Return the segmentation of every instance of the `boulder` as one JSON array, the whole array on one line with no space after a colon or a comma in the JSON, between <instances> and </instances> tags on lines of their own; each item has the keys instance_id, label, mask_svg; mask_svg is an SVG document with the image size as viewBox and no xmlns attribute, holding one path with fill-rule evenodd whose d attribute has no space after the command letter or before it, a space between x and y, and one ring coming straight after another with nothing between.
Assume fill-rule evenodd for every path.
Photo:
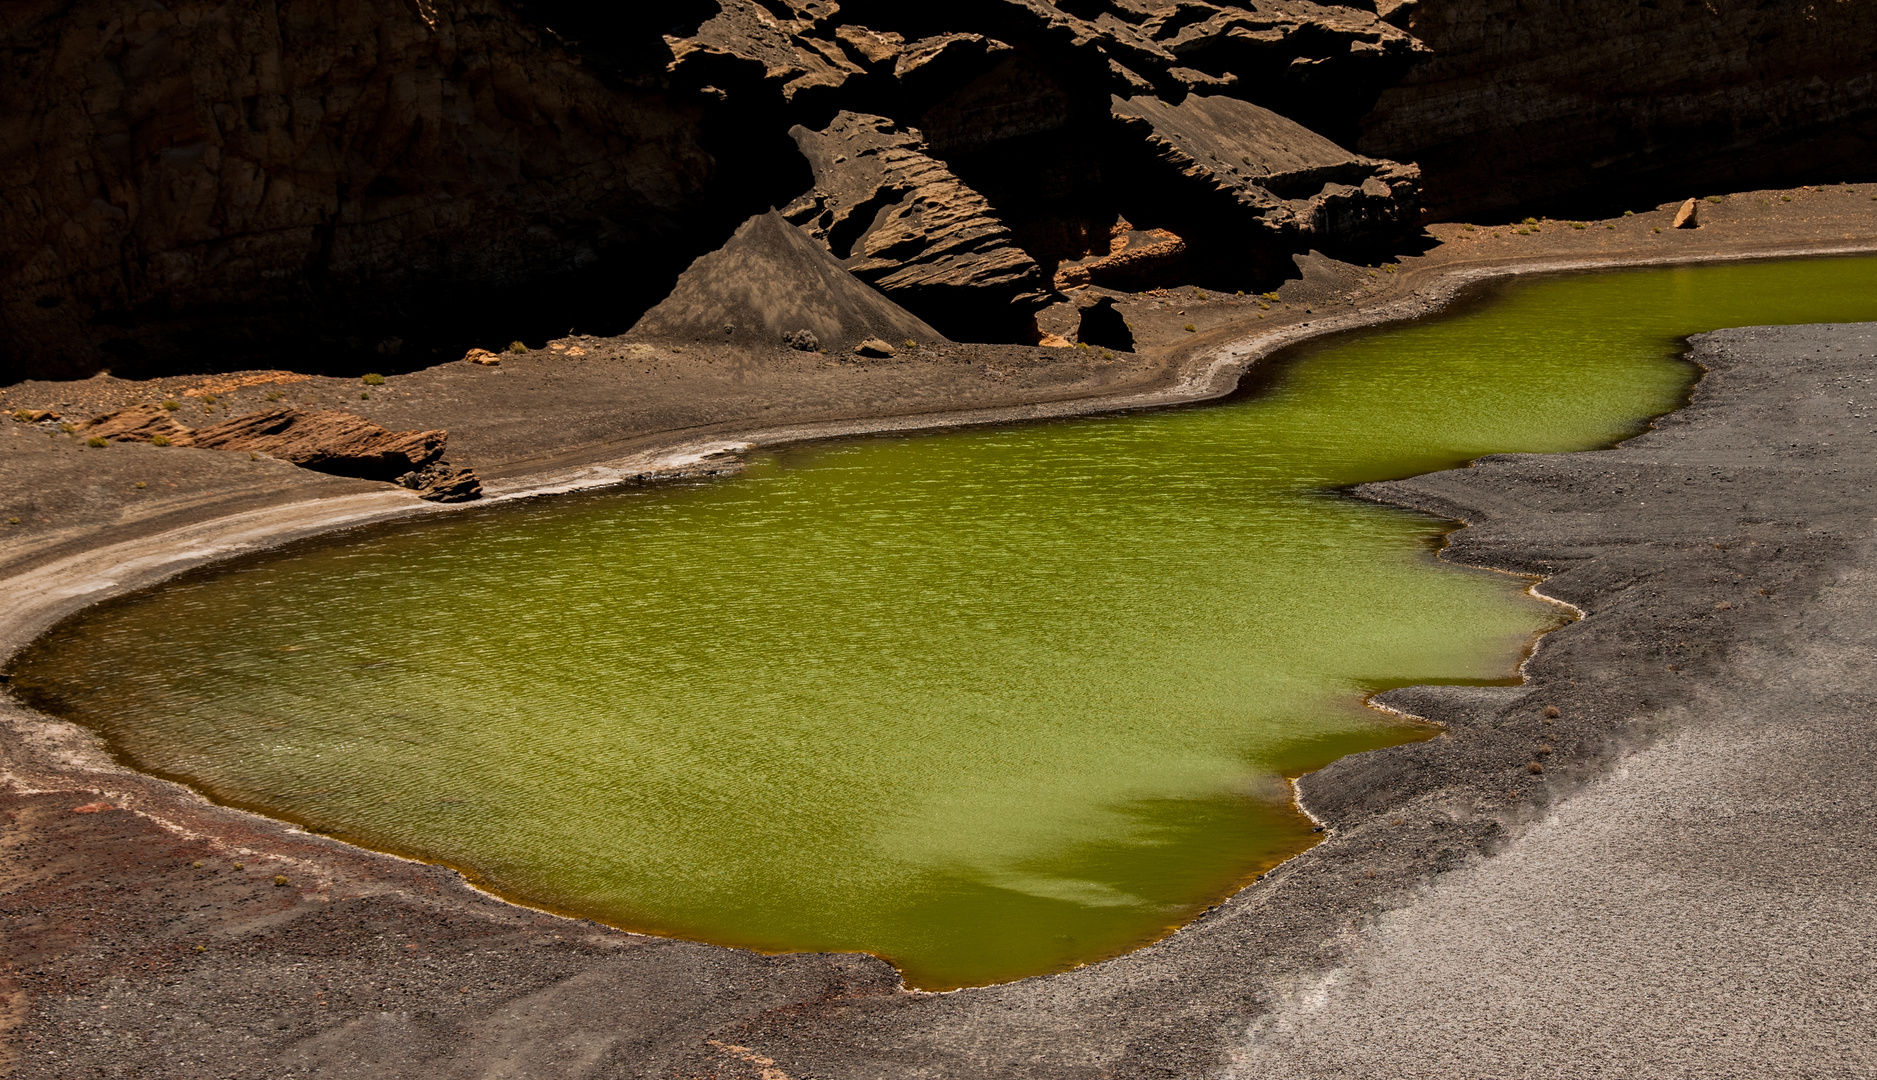
<instances>
[{"instance_id":1,"label":"boulder","mask_svg":"<svg viewBox=\"0 0 1877 1080\"><path fill-rule=\"evenodd\" d=\"M1050 287L1039 263L1022 249L986 199L927 152L920 135L884 117L843 111L825 128L815 132L799 125L790 131L814 172L814 188L786 210L785 217L799 225L853 274L954 337L976 338L1023 333Z\"/></svg>"},{"instance_id":2,"label":"boulder","mask_svg":"<svg viewBox=\"0 0 1877 1080\"><path fill-rule=\"evenodd\" d=\"M259 411L193 432L193 445L202 448L260 453L316 471L374 480L393 481L442 457L449 434L443 430L394 432L356 415L337 410L308 413L291 407Z\"/></svg>"},{"instance_id":3,"label":"boulder","mask_svg":"<svg viewBox=\"0 0 1877 1080\"><path fill-rule=\"evenodd\" d=\"M1060 290L1090 284L1118 288L1143 286L1171 280L1188 251L1188 246L1181 237L1165 229L1138 230L1124 218L1113 226L1107 253L1059 264L1054 282Z\"/></svg>"},{"instance_id":4,"label":"boulder","mask_svg":"<svg viewBox=\"0 0 1877 1080\"><path fill-rule=\"evenodd\" d=\"M857 354L864 357L880 359L891 358L896 355L896 349L889 343L873 337L859 343L854 350Z\"/></svg>"},{"instance_id":5,"label":"boulder","mask_svg":"<svg viewBox=\"0 0 1877 1080\"><path fill-rule=\"evenodd\" d=\"M1677 229L1693 229L1699 227L1698 216L1698 200L1691 198L1684 201L1679 208L1673 220L1673 227Z\"/></svg>"},{"instance_id":6,"label":"boulder","mask_svg":"<svg viewBox=\"0 0 1877 1080\"><path fill-rule=\"evenodd\" d=\"M171 412L152 404L141 404L99 416L86 423L83 429L93 436L120 442L151 442L158 436L164 437L170 445L188 446L193 444L193 431L176 420Z\"/></svg>"},{"instance_id":7,"label":"boulder","mask_svg":"<svg viewBox=\"0 0 1877 1080\"><path fill-rule=\"evenodd\" d=\"M747 220L723 247L696 260L678 281L671 294L634 325L629 336L642 340L682 342L713 341L770 347L786 338L792 346L798 334L807 333L811 348L836 347L875 337L894 340L944 341L941 333L853 275L829 251L772 211Z\"/></svg>"},{"instance_id":8,"label":"boulder","mask_svg":"<svg viewBox=\"0 0 1877 1080\"><path fill-rule=\"evenodd\" d=\"M398 477L395 482L399 485L418 492L420 498L430 501L448 503L471 501L482 497L482 488L474 471L468 468L455 466L445 461L438 460Z\"/></svg>"}]
</instances>

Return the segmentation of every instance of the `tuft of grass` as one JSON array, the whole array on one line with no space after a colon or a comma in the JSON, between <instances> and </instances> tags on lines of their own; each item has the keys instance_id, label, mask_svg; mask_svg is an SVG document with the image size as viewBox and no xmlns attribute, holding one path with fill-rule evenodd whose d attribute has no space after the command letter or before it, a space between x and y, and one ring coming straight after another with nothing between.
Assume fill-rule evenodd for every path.
<instances>
[{"instance_id":1,"label":"tuft of grass","mask_svg":"<svg viewBox=\"0 0 1877 1080\"><path fill-rule=\"evenodd\" d=\"M69 422L61 422L57 429L63 433L72 433L77 430L76 426Z\"/></svg>"},{"instance_id":2,"label":"tuft of grass","mask_svg":"<svg viewBox=\"0 0 1877 1080\"><path fill-rule=\"evenodd\" d=\"M369 400L370 398L369 392L362 391L359 396L360 400Z\"/></svg>"},{"instance_id":3,"label":"tuft of grass","mask_svg":"<svg viewBox=\"0 0 1877 1080\"><path fill-rule=\"evenodd\" d=\"M1398 264L1390 263L1382 265L1381 269L1388 274L1393 274L1397 272L1399 268Z\"/></svg>"},{"instance_id":4,"label":"tuft of grass","mask_svg":"<svg viewBox=\"0 0 1877 1080\"><path fill-rule=\"evenodd\" d=\"M275 887L286 887L289 883L289 879L284 875L276 875L273 879L273 883Z\"/></svg>"},{"instance_id":5,"label":"tuft of grass","mask_svg":"<svg viewBox=\"0 0 1877 1080\"><path fill-rule=\"evenodd\" d=\"M171 440L165 435L159 433L153 436L151 441L153 446L164 447L172 445Z\"/></svg>"},{"instance_id":6,"label":"tuft of grass","mask_svg":"<svg viewBox=\"0 0 1877 1080\"><path fill-rule=\"evenodd\" d=\"M1187 332L1196 332L1196 325L1189 323L1182 328Z\"/></svg>"},{"instance_id":7,"label":"tuft of grass","mask_svg":"<svg viewBox=\"0 0 1877 1080\"><path fill-rule=\"evenodd\" d=\"M107 446L106 440L101 437L93 436L87 440L87 446L94 448L103 448Z\"/></svg>"},{"instance_id":8,"label":"tuft of grass","mask_svg":"<svg viewBox=\"0 0 1877 1080\"><path fill-rule=\"evenodd\" d=\"M269 392L266 396L266 400L270 402L277 402L284 399L284 394L280 391L277 390Z\"/></svg>"},{"instance_id":9,"label":"tuft of grass","mask_svg":"<svg viewBox=\"0 0 1877 1080\"><path fill-rule=\"evenodd\" d=\"M1581 222L1572 222L1571 227L1575 230L1581 231L1588 229L1588 224Z\"/></svg>"},{"instance_id":10,"label":"tuft of grass","mask_svg":"<svg viewBox=\"0 0 1877 1080\"><path fill-rule=\"evenodd\" d=\"M528 347L522 342L517 340L510 343L507 349L508 352L518 354L524 354L529 351Z\"/></svg>"},{"instance_id":11,"label":"tuft of grass","mask_svg":"<svg viewBox=\"0 0 1877 1080\"><path fill-rule=\"evenodd\" d=\"M1543 774L1545 770L1543 764L1537 761L1533 761L1528 764L1527 769L1528 773L1535 775Z\"/></svg>"},{"instance_id":12,"label":"tuft of grass","mask_svg":"<svg viewBox=\"0 0 1877 1080\"><path fill-rule=\"evenodd\" d=\"M1193 294L1196 299L1204 300L1208 299L1208 295L1202 290L1198 288L1193 288Z\"/></svg>"},{"instance_id":13,"label":"tuft of grass","mask_svg":"<svg viewBox=\"0 0 1877 1080\"><path fill-rule=\"evenodd\" d=\"M143 490L147 488L147 483L140 481L134 484L134 488L138 490Z\"/></svg>"},{"instance_id":14,"label":"tuft of grass","mask_svg":"<svg viewBox=\"0 0 1877 1080\"><path fill-rule=\"evenodd\" d=\"M383 375L376 373L368 373L363 375L361 381L368 386L381 386L385 384L386 380Z\"/></svg>"},{"instance_id":15,"label":"tuft of grass","mask_svg":"<svg viewBox=\"0 0 1877 1080\"><path fill-rule=\"evenodd\" d=\"M10 526L20 525L21 521L20 517L14 516L16 517L11 517L7 520L7 524Z\"/></svg>"},{"instance_id":16,"label":"tuft of grass","mask_svg":"<svg viewBox=\"0 0 1877 1080\"><path fill-rule=\"evenodd\" d=\"M1784 202L1789 203L1793 201L1791 195L1781 195L1781 201Z\"/></svg>"},{"instance_id":17,"label":"tuft of grass","mask_svg":"<svg viewBox=\"0 0 1877 1080\"><path fill-rule=\"evenodd\" d=\"M1535 225L1539 223L1536 218L1529 216L1521 220L1521 224L1528 225Z\"/></svg>"},{"instance_id":18,"label":"tuft of grass","mask_svg":"<svg viewBox=\"0 0 1877 1080\"><path fill-rule=\"evenodd\" d=\"M246 865L242 862L234 862L232 865L235 870L243 870Z\"/></svg>"},{"instance_id":19,"label":"tuft of grass","mask_svg":"<svg viewBox=\"0 0 1877 1080\"><path fill-rule=\"evenodd\" d=\"M173 399L166 399L160 404L163 409L173 412L181 409L181 404Z\"/></svg>"},{"instance_id":20,"label":"tuft of grass","mask_svg":"<svg viewBox=\"0 0 1877 1080\"><path fill-rule=\"evenodd\" d=\"M1724 201L1722 196L1716 195L1706 197L1706 201L1712 204L1719 204Z\"/></svg>"},{"instance_id":21,"label":"tuft of grass","mask_svg":"<svg viewBox=\"0 0 1877 1080\"><path fill-rule=\"evenodd\" d=\"M1660 226L1656 226L1653 230L1654 233L1659 234L1662 232L1662 228Z\"/></svg>"},{"instance_id":22,"label":"tuft of grass","mask_svg":"<svg viewBox=\"0 0 1877 1080\"><path fill-rule=\"evenodd\" d=\"M917 347L917 343L914 339L908 338L903 343L903 347L909 349L913 349Z\"/></svg>"},{"instance_id":23,"label":"tuft of grass","mask_svg":"<svg viewBox=\"0 0 1877 1080\"><path fill-rule=\"evenodd\" d=\"M1616 230L1617 226L1614 224L1606 224L1605 228L1612 231Z\"/></svg>"},{"instance_id":24,"label":"tuft of grass","mask_svg":"<svg viewBox=\"0 0 1877 1080\"><path fill-rule=\"evenodd\" d=\"M1471 224L1467 224L1463 226L1464 230L1469 232L1473 232L1477 231L1476 227Z\"/></svg>"},{"instance_id":25,"label":"tuft of grass","mask_svg":"<svg viewBox=\"0 0 1877 1080\"><path fill-rule=\"evenodd\" d=\"M191 868L198 869L202 868L204 864L199 860L191 862Z\"/></svg>"},{"instance_id":26,"label":"tuft of grass","mask_svg":"<svg viewBox=\"0 0 1877 1080\"><path fill-rule=\"evenodd\" d=\"M1275 291L1263 293L1262 298L1266 301L1272 303L1276 303L1280 301L1279 294Z\"/></svg>"},{"instance_id":27,"label":"tuft of grass","mask_svg":"<svg viewBox=\"0 0 1877 1080\"><path fill-rule=\"evenodd\" d=\"M1624 217L1630 217L1635 215L1633 210L1626 210L1622 213Z\"/></svg>"},{"instance_id":28,"label":"tuft of grass","mask_svg":"<svg viewBox=\"0 0 1877 1080\"><path fill-rule=\"evenodd\" d=\"M1531 235L1532 230L1522 227L1517 230L1517 234L1523 236Z\"/></svg>"},{"instance_id":29,"label":"tuft of grass","mask_svg":"<svg viewBox=\"0 0 1877 1080\"><path fill-rule=\"evenodd\" d=\"M1113 361L1113 354L1105 349L1101 354L1101 359L1104 361Z\"/></svg>"}]
</instances>

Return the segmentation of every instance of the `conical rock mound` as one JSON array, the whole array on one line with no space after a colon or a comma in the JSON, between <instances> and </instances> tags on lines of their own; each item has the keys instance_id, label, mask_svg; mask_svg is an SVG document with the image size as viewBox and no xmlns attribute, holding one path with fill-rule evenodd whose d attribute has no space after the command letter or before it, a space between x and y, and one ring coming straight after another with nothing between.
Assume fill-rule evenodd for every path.
<instances>
[{"instance_id":1,"label":"conical rock mound","mask_svg":"<svg viewBox=\"0 0 1877 1080\"><path fill-rule=\"evenodd\" d=\"M628 336L647 340L755 343L808 342L800 333L805 330L823 348L844 349L865 339L943 341L943 336L916 316L850 274L833 255L771 210L744 223L725 246L696 260L680 278L671 294L639 320Z\"/></svg>"}]
</instances>

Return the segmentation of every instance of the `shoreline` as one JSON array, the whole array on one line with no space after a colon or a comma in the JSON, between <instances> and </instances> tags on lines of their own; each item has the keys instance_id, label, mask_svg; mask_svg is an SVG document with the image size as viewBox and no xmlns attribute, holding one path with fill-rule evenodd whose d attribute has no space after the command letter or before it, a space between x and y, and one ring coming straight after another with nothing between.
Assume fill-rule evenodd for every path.
<instances>
[{"instance_id":1,"label":"shoreline","mask_svg":"<svg viewBox=\"0 0 1877 1080\"><path fill-rule=\"evenodd\" d=\"M727 455L827 438L1040 420L1193 404L1230 395L1248 371L1281 350L1324 335L1435 313L1484 281L1529 274L1729 261L1866 254L1877 250L1877 239L1798 247L1749 246L1737 251L1630 259L1539 257L1513 262L1409 268L1396 286L1411 293L1367 307L1222 341L1209 340L1178 350L1167 366L1166 386L989 408L774 425L692 435L604 460L569 461L489 483L490 503L660 479L702 476L734 469ZM218 517L206 506L199 521L149 537L88 546L74 541L4 581L11 600L0 616L0 665L64 616L107 598L148 587L185 570L267 547L413 514L474 507L438 507L395 492L354 492ZM89 791L116 800L183 840L249 852L285 845L307 849L302 864L310 868L333 860L332 847L344 848L357 879L384 878L383 858L407 864L411 875L445 888L465 886L489 902L511 910L507 920L563 919L489 895L448 870L305 833L278 820L210 803L193 790L128 770L110 760L95 735L2 701L6 785L20 796ZM827 976L861 997L958 998L1008 993L1023 995L1094 968L1125 965L1174 942L1185 949L1216 921L1210 914L1146 949L1060 975L936 995L896 988L897 974L880 962ZM1341 762L1292 785L1300 810L1329 829L1348 822L1347 774L1362 770ZM1426 478L1379 486L1387 500L1459 522L1454 532L1478 530L1454 505L1402 502L1400 490ZM1418 707L1413 689L1385 692L1374 706L1442 724L1440 709ZM1542 597L1576 612L1577 619L1539 637L1519 667L1525 685L1504 690L1519 694L1534 681L1524 673L1542 641L1585 620L1587 608L1568 598ZM757 963L822 970L849 958L780 954ZM741 953L732 949L617 932L671 952ZM353 880L341 892L360 894L402 888L404 884ZM1534 590L1556 573L1469 562L1534 578ZM1264 873L1266 877L1297 876L1299 856ZM1219 905L1237 910L1253 903L1246 889ZM568 920L574 931L593 924Z\"/></svg>"},{"instance_id":2,"label":"shoreline","mask_svg":"<svg viewBox=\"0 0 1877 1080\"><path fill-rule=\"evenodd\" d=\"M0 667L59 620L89 605L156 585L173 575L229 558L332 532L418 515L470 511L482 506L638 483L688 479L737 471L741 462L712 463L744 453L830 439L1063 419L1202 404L1230 396L1255 366L1282 351L1320 337L1438 314L1472 287L1519 276L1726 262L1843 257L1877 253L1877 239L1833 246L1783 247L1697 255L1595 260L1540 257L1527 262L1439 270L1434 281L1407 298L1193 350L1173 364L1173 384L1155 389L997 407L855 418L685 436L614 458L568 466L549 465L535 472L488 482L482 501L454 504L427 503L401 491L311 498L261 510L218 516L141 539L99 545L81 540L35 554L42 564L0 580L10 603L0 613Z\"/></svg>"}]
</instances>

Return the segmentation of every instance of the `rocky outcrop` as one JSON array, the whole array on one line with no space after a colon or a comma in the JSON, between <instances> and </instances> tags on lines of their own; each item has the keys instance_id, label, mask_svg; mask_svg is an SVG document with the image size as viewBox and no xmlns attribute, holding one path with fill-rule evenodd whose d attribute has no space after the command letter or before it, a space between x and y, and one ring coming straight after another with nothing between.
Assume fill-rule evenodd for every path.
<instances>
[{"instance_id":1,"label":"rocky outcrop","mask_svg":"<svg viewBox=\"0 0 1877 1080\"><path fill-rule=\"evenodd\" d=\"M631 330L632 338L674 342L712 342L768 347L784 344L809 350L824 348L843 350L866 339L943 341L941 333L851 274L824 248L773 211L747 221L722 249L699 258L681 277L670 296L650 311Z\"/></svg>"},{"instance_id":2,"label":"rocky outcrop","mask_svg":"<svg viewBox=\"0 0 1877 1080\"><path fill-rule=\"evenodd\" d=\"M1022 335L1048 290L1048 282L1036 260L1021 248L986 199L928 153L921 137L882 117L843 112L825 129L816 133L798 125L791 133L813 170L816 186L783 213L826 247L850 272L954 338Z\"/></svg>"},{"instance_id":3,"label":"rocky outcrop","mask_svg":"<svg viewBox=\"0 0 1877 1080\"><path fill-rule=\"evenodd\" d=\"M194 431L176 420L171 412L157 405L144 404L126 408L94 418L85 424L83 429L89 436L122 442L160 442L165 445L188 446L193 445Z\"/></svg>"},{"instance_id":4,"label":"rocky outcrop","mask_svg":"<svg viewBox=\"0 0 1877 1080\"><path fill-rule=\"evenodd\" d=\"M372 480L393 481L442 458L449 434L442 430L393 432L356 415L337 410L309 413L293 408L262 410L193 432L193 445L199 448L259 453L317 471Z\"/></svg>"},{"instance_id":5,"label":"rocky outcrop","mask_svg":"<svg viewBox=\"0 0 1877 1080\"><path fill-rule=\"evenodd\" d=\"M1792 0L1635 3L1600 0L1536 4L1513 0L1419 0L1409 10L1408 29L1435 53L1381 98L1363 124L1359 147L1366 153L1420 163L1429 215L1441 220L1565 206L1614 209L1626 200L1648 205L1704 188L1717 191L1867 177L1877 172L1877 86L1871 57L1877 53L1877 6L1868 3Z\"/></svg>"},{"instance_id":6,"label":"rocky outcrop","mask_svg":"<svg viewBox=\"0 0 1877 1080\"><path fill-rule=\"evenodd\" d=\"M1419 225L1418 168L1357 155L1269 109L1233 97L1193 94L1176 106L1154 97L1114 98L1114 115L1147 142L1158 162L1184 179L1192 193L1210 197L1213 206L1233 206L1243 222L1219 221L1221 227L1252 225L1290 247L1319 246L1392 237Z\"/></svg>"}]
</instances>

